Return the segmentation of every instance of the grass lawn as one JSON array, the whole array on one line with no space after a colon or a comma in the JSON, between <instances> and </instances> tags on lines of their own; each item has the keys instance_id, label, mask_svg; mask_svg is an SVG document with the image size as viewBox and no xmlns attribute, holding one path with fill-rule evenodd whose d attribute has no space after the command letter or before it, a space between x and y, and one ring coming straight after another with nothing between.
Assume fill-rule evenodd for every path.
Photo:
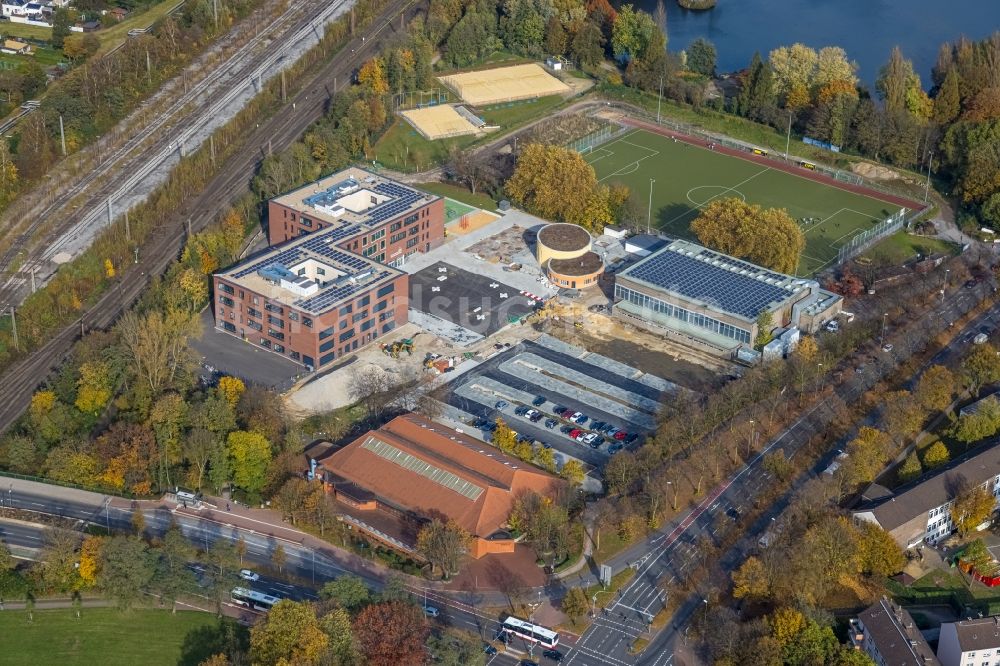
<instances>
[{"instance_id":1,"label":"grass lawn","mask_svg":"<svg viewBox=\"0 0 1000 666\"><path fill-rule=\"evenodd\" d=\"M953 243L939 239L917 236L901 231L888 237L865 252L860 256L887 265L900 265L909 260L915 258L918 254L925 256L936 253L941 253L955 255L960 251L960 247Z\"/></svg>"},{"instance_id":2,"label":"grass lawn","mask_svg":"<svg viewBox=\"0 0 1000 666\"><path fill-rule=\"evenodd\" d=\"M48 41L51 37L52 32L51 28L11 22L5 21L0 26L0 35L6 38L14 38L18 37Z\"/></svg>"},{"instance_id":3,"label":"grass lawn","mask_svg":"<svg viewBox=\"0 0 1000 666\"><path fill-rule=\"evenodd\" d=\"M458 201L475 208L479 208L491 211L495 209L497 204L492 198L485 194L481 193L472 194L468 189L451 183L433 182L415 184L415 186L422 190Z\"/></svg>"},{"instance_id":4,"label":"grass lawn","mask_svg":"<svg viewBox=\"0 0 1000 666\"><path fill-rule=\"evenodd\" d=\"M478 113L490 125L496 125L506 130L517 126L531 120L541 118L556 107L563 103L564 99L561 95L555 95L535 99L501 104L477 108Z\"/></svg>"},{"instance_id":5,"label":"grass lawn","mask_svg":"<svg viewBox=\"0 0 1000 666\"><path fill-rule=\"evenodd\" d=\"M749 202L767 207L785 208L794 219L798 220L807 242L797 274L809 275L831 264L836 258L838 249L850 238L898 211L893 205L756 163L680 142L643 130L636 130L587 152L584 157L595 169L600 180L605 183L619 182L628 186L639 199L645 201L649 195L652 179L652 216L653 224L671 236L694 239L689 227L701 208L717 198L740 197Z\"/></svg>"},{"instance_id":6,"label":"grass lawn","mask_svg":"<svg viewBox=\"0 0 1000 666\"><path fill-rule=\"evenodd\" d=\"M218 627L218 618L208 613L180 611L175 615L163 610L133 610L125 613L105 608L84 608L78 620L71 609L34 611L34 621L29 623L25 611L9 611L0 614L0 662L11 665L59 664L64 666L100 664L104 666L131 666L135 664L174 666L178 664L196 663L207 656L203 649L194 654L197 644L204 648L211 642L210 636Z\"/></svg>"},{"instance_id":7,"label":"grass lawn","mask_svg":"<svg viewBox=\"0 0 1000 666\"><path fill-rule=\"evenodd\" d=\"M607 560L618 553L626 547L630 543L621 539L615 529L611 528L606 528L601 530L599 542L599 546L593 554L594 561L599 564L607 562Z\"/></svg>"}]
</instances>

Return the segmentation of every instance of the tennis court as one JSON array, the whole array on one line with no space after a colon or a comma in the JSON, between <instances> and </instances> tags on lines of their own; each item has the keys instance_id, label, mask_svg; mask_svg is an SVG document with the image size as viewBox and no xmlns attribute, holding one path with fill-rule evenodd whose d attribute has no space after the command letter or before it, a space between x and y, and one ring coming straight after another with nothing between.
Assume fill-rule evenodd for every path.
<instances>
[{"instance_id":1,"label":"tennis court","mask_svg":"<svg viewBox=\"0 0 1000 666\"><path fill-rule=\"evenodd\" d=\"M793 219L797 220L805 235L806 243L799 271L803 275L810 275L830 265L836 258L838 250L853 236L867 230L899 210L899 206L844 190L750 161L727 155L643 130L638 129L584 153L584 157L595 169L598 178L605 184L619 182L628 186L638 200L644 203L651 200L651 224L672 236L696 240L689 227L701 208L717 199L735 197L766 207L785 208Z\"/></svg>"}]
</instances>

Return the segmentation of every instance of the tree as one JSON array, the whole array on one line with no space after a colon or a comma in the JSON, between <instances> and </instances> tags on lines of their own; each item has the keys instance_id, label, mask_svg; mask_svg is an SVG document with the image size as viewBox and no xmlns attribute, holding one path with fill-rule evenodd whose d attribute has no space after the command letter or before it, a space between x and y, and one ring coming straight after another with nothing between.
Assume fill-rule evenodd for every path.
<instances>
[{"instance_id":1,"label":"tree","mask_svg":"<svg viewBox=\"0 0 1000 666\"><path fill-rule=\"evenodd\" d=\"M244 382L239 378L226 375L219 379L216 389L219 394L230 406L235 408L246 389Z\"/></svg>"},{"instance_id":2,"label":"tree","mask_svg":"<svg viewBox=\"0 0 1000 666\"><path fill-rule=\"evenodd\" d=\"M958 117L961 110L961 98L959 76L956 68L950 68L934 99L932 118L934 122L940 125L948 125Z\"/></svg>"},{"instance_id":3,"label":"tree","mask_svg":"<svg viewBox=\"0 0 1000 666\"><path fill-rule=\"evenodd\" d=\"M857 64L848 60L846 52L840 47L822 47L817 54L816 67L810 86L815 89L821 90L835 84L847 84L842 89L857 98L857 92L855 88L858 80L856 73L858 68Z\"/></svg>"},{"instance_id":4,"label":"tree","mask_svg":"<svg viewBox=\"0 0 1000 666\"><path fill-rule=\"evenodd\" d=\"M748 69L741 81L741 88L737 103L737 110L739 114L745 117L760 121L769 117L775 108L775 97L773 75L770 65L763 61L759 53L755 52Z\"/></svg>"},{"instance_id":5,"label":"tree","mask_svg":"<svg viewBox=\"0 0 1000 666\"><path fill-rule=\"evenodd\" d=\"M769 62L774 78L775 89L778 95L786 100L786 105L791 108L803 105L801 100L796 104L790 99L796 91L806 91L806 97L804 102L808 103L808 92L813 82L817 66L818 55L815 50L799 43L793 45L772 50L769 55Z\"/></svg>"},{"instance_id":6,"label":"tree","mask_svg":"<svg viewBox=\"0 0 1000 666\"><path fill-rule=\"evenodd\" d=\"M515 431L507 425L502 418L498 418L495 423L496 427L492 434L492 441L495 446L505 453L511 454L517 446L517 435Z\"/></svg>"},{"instance_id":7,"label":"tree","mask_svg":"<svg viewBox=\"0 0 1000 666\"><path fill-rule=\"evenodd\" d=\"M77 384L77 397L74 404L80 411L92 415L96 415L103 409L110 399L112 394L112 374L107 364L99 361L83 363L79 369L80 377Z\"/></svg>"},{"instance_id":8,"label":"tree","mask_svg":"<svg viewBox=\"0 0 1000 666\"><path fill-rule=\"evenodd\" d=\"M17 563L11 552L10 548L4 541L0 541L0 575L13 570L16 567Z\"/></svg>"},{"instance_id":9,"label":"tree","mask_svg":"<svg viewBox=\"0 0 1000 666\"><path fill-rule=\"evenodd\" d=\"M866 522L862 522L857 528L859 534L858 543L860 572L877 576L889 576L901 571L906 564L906 557L903 551L892 536L877 524Z\"/></svg>"},{"instance_id":10,"label":"tree","mask_svg":"<svg viewBox=\"0 0 1000 666\"><path fill-rule=\"evenodd\" d=\"M748 204L740 198L731 197L713 201L701 211L690 227L701 243L725 253L752 261L767 268L787 273L795 273L804 245L804 236L796 223L784 209L766 209L754 204Z\"/></svg>"},{"instance_id":11,"label":"tree","mask_svg":"<svg viewBox=\"0 0 1000 666\"><path fill-rule=\"evenodd\" d=\"M427 622L419 608L409 603L397 600L383 602L366 606L355 618L353 624L354 633L365 661L370 666L416 666L424 664L427 655L424 644L428 631Z\"/></svg>"},{"instance_id":12,"label":"tree","mask_svg":"<svg viewBox=\"0 0 1000 666\"><path fill-rule=\"evenodd\" d=\"M605 41L604 37L599 26L588 19L573 37L570 47L570 53L573 59L577 61L581 67L595 67L601 62L604 52L603 48Z\"/></svg>"},{"instance_id":13,"label":"tree","mask_svg":"<svg viewBox=\"0 0 1000 666\"><path fill-rule=\"evenodd\" d=\"M319 663L328 646L329 638L322 630L312 605L307 602L297 602L285 599L276 603L262 621L255 625L250 631L250 646L253 663L268 666L299 664L306 665Z\"/></svg>"},{"instance_id":14,"label":"tree","mask_svg":"<svg viewBox=\"0 0 1000 666\"><path fill-rule=\"evenodd\" d=\"M769 310L765 309L757 314L756 323L758 332L754 342L754 348L761 349L773 340L774 323L772 314Z\"/></svg>"},{"instance_id":15,"label":"tree","mask_svg":"<svg viewBox=\"0 0 1000 666\"><path fill-rule=\"evenodd\" d=\"M764 599L769 596L771 587L765 567L759 558L750 555L738 569L731 574L733 585L733 597L740 599L747 599L751 601Z\"/></svg>"},{"instance_id":16,"label":"tree","mask_svg":"<svg viewBox=\"0 0 1000 666\"><path fill-rule=\"evenodd\" d=\"M550 448L542 447L538 447L534 452L534 462L540 467L551 473L555 473L556 469L556 460L554 451Z\"/></svg>"},{"instance_id":17,"label":"tree","mask_svg":"<svg viewBox=\"0 0 1000 666\"><path fill-rule=\"evenodd\" d=\"M40 563L36 565L40 575L40 581L43 588L64 592L78 589L82 582L77 567L79 542L79 534L68 530L50 529L45 532L45 540Z\"/></svg>"},{"instance_id":18,"label":"tree","mask_svg":"<svg viewBox=\"0 0 1000 666\"><path fill-rule=\"evenodd\" d=\"M154 564L146 544L137 537L116 536L109 539L104 545L102 551L102 561L98 578L98 583L103 592L114 601L119 609L126 610L142 597L143 592L151 582L155 573Z\"/></svg>"},{"instance_id":19,"label":"tree","mask_svg":"<svg viewBox=\"0 0 1000 666\"><path fill-rule=\"evenodd\" d=\"M900 481L904 482L908 482L920 476L923 470L920 460L914 450L908 455L900 466L897 471L897 475Z\"/></svg>"},{"instance_id":20,"label":"tree","mask_svg":"<svg viewBox=\"0 0 1000 666\"><path fill-rule=\"evenodd\" d=\"M358 72L358 83L374 95L382 95L389 92L389 86L385 74L381 58L375 58L368 59L361 67Z\"/></svg>"},{"instance_id":21,"label":"tree","mask_svg":"<svg viewBox=\"0 0 1000 666\"><path fill-rule=\"evenodd\" d=\"M606 464L604 471L605 482L609 494L625 495L637 479L638 469L634 454L627 450L621 450L613 455Z\"/></svg>"},{"instance_id":22,"label":"tree","mask_svg":"<svg viewBox=\"0 0 1000 666\"><path fill-rule=\"evenodd\" d=\"M57 49L62 49L66 38L71 35L72 18L68 9L64 7L60 7L53 12L52 25L52 32L50 40L53 47Z\"/></svg>"},{"instance_id":23,"label":"tree","mask_svg":"<svg viewBox=\"0 0 1000 666\"><path fill-rule=\"evenodd\" d=\"M588 612L590 605L585 592L582 588L574 587L567 591L561 603L561 610L569 617L571 622L575 625L577 618L584 615Z\"/></svg>"},{"instance_id":24,"label":"tree","mask_svg":"<svg viewBox=\"0 0 1000 666\"><path fill-rule=\"evenodd\" d=\"M165 315L156 310L143 314L132 310L122 317L117 327L122 344L122 349L130 366L132 377L139 385L148 388L149 394L156 395L169 385L181 374L190 370L195 363L188 342L189 337L197 331L198 319L191 314L174 310Z\"/></svg>"},{"instance_id":25,"label":"tree","mask_svg":"<svg viewBox=\"0 0 1000 666\"><path fill-rule=\"evenodd\" d=\"M227 441L228 456L232 465L234 483L239 487L254 493L261 491L266 483L266 472L272 456L270 444L264 436L256 432L236 431L229 434Z\"/></svg>"},{"instance_id":26,"label":"tree","mask_svg":"<svg viewBox=\"0 0 1000 666\"><path fill-rule=\"evenodd\" d=\"M901 440L911 438L920 432L922 426L926 416L920 405L909 391L901 390L887 393L883 397L883 420L886 430L892 435Z\"/></svg>"},{"instance_id":27,"label":"tree","mask_svg":"<svg viewBox=\"0 0 1000 666\"><path fill-rule=\"evenodd\" d=\"M974 397L978 397L979 392L984 385L990 384L1000 381L1000 352L989 342L975 346L962 363L962 377L967 388Z\"/></svg>"},{"instance_id":28,"label":"tree","mask_svg":"<svg viewBox=\"0 0 1000 666\"><path fill-rule=\"evenodd\" d=\"M566 52L568 39L566 32L558 16L554 16L550 17L546 26L545 47L547 52L556 56L561 56Z\"/></svg>"},{"instance_id":29,"label":"tree","mask_svg":"<svg viewBox=\"0 0 1000 666\"><path fill-rule=\"evenodd\" d=\"M141 510L137 509L133 511L131 518L131 523L134 534L138 537L142 538L146 525L144 515Z\"/></svg>"},{"instance_id":30,"label":"tree","mask_svg":"<svg viewBox=\"0 0 1000 666\"><path fill-rule=\"evenodd\" d=\"M715 46L709 40L702 38L697 38L687 49L687 68L692 71L707 77L713 77L715 73L717 54Z\"/></svg>"},{"instance_id":31,"label":"tree","mask_svg":"<svg viewBox=\"0 0 1000 666\"><path fill-rule=\"evenodd\" d=\"M900 49L897 45L891 52L889 60L881 69L875 84L876 89L885 103L886 111L891 114L911 111L913 90L922 90L919 77L914 71L912 62L904 58Z\"/></svg>"},{"instance_id":32,"label":"tree","mask_svg":"<svg viewBox=\"0 0 1000 666\"><path fill-rule=\"evenodd\" d=\"M371 591L360 577L350 574L346 574L326 583L319 592L320 598L333 601L350 613L354 613L369 603L371 596Z\"/></svg>"},{"instance_id":33,"label":"tree","mask_svg":"<svg viewBox=\"0 0 1000 666\"><path fill-rule=\"evenodd\" d=\"M328 639L328 645L323 663L334 665L348 666L359 662L359 657L351 626L351 619L348 611L343 608L335 608L321 617L319 621L319 626Z\"/></svg>"},{"instance_id":34,"label":"tree","mask_svg":"<svg viewBox=\"0 0 1000 666\"><path fill-rule=\"evenodd\" d=\"M443 578L447 580L451 574L457 572L460 559L467 552L471 538L468 533L453 521L445 522L435 517L421 529L417 537L417 548L427 559L431 563L432 569L436 566L441 569Z\"/></svg>"},{"instance_id":35,"label":"tree","mask_svg":"<svg viewBox=\"0 0 1000 666\"><path fill-rule=\"evenodd\" d=\"M608 193L607 188L598 187L595 171L578 152L561 146L531 143L521 151L513 174L504 187L512 200L537 215L551 219L578 224L590 230L599 230L612 221L607 201ZM603 199L604 211L599 205Z\"/></svg>"},{"instance_id":36,"label":"tree","mask_svg":"<svg viewBox=\"0 0 1000 666\"><path fill-rule=\"evenodd\" d=\"M929 469L933 469L949 462L950 456L948 449L943 442L937 441L930 446L924 453L923 458L923 464Z\"/></svg>"},{"instance_id":37,"label":"tree","mask_svg":"<svg viewBox=\"0 0 1000 666\"><path fill-rule=\"evenodd\" d=\"M640 10L635 10L631 4L625 4L618 11L613 24L611 42L613 55L621 62L626 62L632 59L641 58L646 52L655 33L660 31L650 15Z\"/></svg>"},{"instance_id":38,"label":"tree","mask_svg":"<svg viewBox=\"0 0 1000 666\"><path fill-rule=\"evenodd\" d=\"M572 458L565 461L560 471L561 476L569 482L572 486L576 487L583 483L585 476L585 472L582 463L574 458Z\"/></svg>"},{"instance_id":39,"label":"tree","mask_svg":"<svg viewBox=\"0 0 1000 666\"><path fill-rule=\"evenodd\" d=\"M939 365L933 365L923 373L918 383L914 394L921 407L928 411L943 411L950 406L955 391L956 379L953 373L946 367Z\"/></svg>"},{"instance_id":40,"label":"tree","mask_svg":"<svg viewBox=\"0 0 1000 666\"><path fill-rule=\"evenodd\" d=\"M348 390L353 400L361 404L364 408L369 418L378 420L395 397L391 392L393 384L389 375L378 366L371 365L365 368L352 371L349 381Z\"/></svg>"},{"instance_id":41,"label":"tree","mask_svg":"<svg viewBox=\"0 0 1000 666\"><path fill-rule=\"evenodd\" d=\"M271 563L281 572L287 560L287 556L283 545L279 543L280 544L276 544L271 554Z\"/></svg>"},{"instance_id":42,"label":"tree","mask_svg":"<svg viewBox=\"0 0 1000 666\"><path fill-rule=\"evenodd\" d=\"M950 517L960 535L964 536L975 529L990 518L996 503L994 496L986 489L981 486L973 486L963 479L950 510Z\"/></svg>"},{"instance_id":43,"label":"tree","mask_svg":"<svg viewBox=\"0 0 1000 666\"><path fill-rule=\"evenodd\" d=\"M955 439L967 445L995 435L1000 429L1000 403L995 396L989 396L978 403L975 410L960 416L951 429L951 434Z\"/></svg>"}]
</instances>

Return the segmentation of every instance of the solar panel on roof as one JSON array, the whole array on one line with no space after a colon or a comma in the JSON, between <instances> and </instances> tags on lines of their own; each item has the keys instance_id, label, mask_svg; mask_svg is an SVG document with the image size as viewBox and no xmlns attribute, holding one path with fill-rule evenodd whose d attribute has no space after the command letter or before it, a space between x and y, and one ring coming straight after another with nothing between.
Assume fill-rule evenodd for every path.
<instances>
[{"instance_id":1,"label":"solar panel on roof","mask_svg":"<svg viewBox=\"0 0 1000 666\"><path fill-rule=\"evenodd\" d=\"M670 250L652 256L624 272L624 276L642 280L659 288L673 292L690 299L700 301L728 312L752 319L771 304L783 301L791 295L791 290ZM784 276L769 273L783 280Z\"/></svg>"},{"instance_id":2,"label":"solar panel on roof","mask_svg":"<svg viewBox=\"0 0 1000 666\"><path fill-rule=\"evenodd\" d=\"M374 437L369 437L361 446L367 450L384 459L422 476L475 502L483 492L483 488L448 471L427 462Z\"/></svg>"}]
</instances>

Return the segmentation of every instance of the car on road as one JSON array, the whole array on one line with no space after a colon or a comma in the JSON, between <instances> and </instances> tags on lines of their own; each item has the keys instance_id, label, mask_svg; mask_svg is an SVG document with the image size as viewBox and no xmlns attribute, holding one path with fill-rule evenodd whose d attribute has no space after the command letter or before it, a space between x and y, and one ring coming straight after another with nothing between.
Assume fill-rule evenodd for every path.
<instances>
[{"instance_id":1,"label":"car on road","mask_svg":"<svg viewBox=\"0 0 1000 666\"><path fill-rule=\"evenodd\" d=\"M551 649L547 649L543 651L542 656L550 660L558 663L562 661L563 657L562 653L557 650Z\"/></svg>"},{"instance_id":2,"label":"car on road","mask_svg":"<svg viewBox=\"0 0 1000 666\"><path fill-rule=\"evenodd\" d=\"M620 443L616 443L608 448L608 453L612 455L623 449L624 445Z\"/></svg>"},{"instance_id":3,"label":"car on road","mask_svg":"<svg viewBox=\"0 0 1000 666\"><path fill-rule=\"evenodd\" d=\"M538 395L532 402L532 406L538 407L544 404L547 400L544 396Z\"/></svg>"},{"instance_id":4,"label":"car on road","mask_svg":"<svg viewBox=\"0 0 1000 666\"><path fill-rule=\"evenodd\" d=\"M435 607L431 606L424 606L423 611L427 617L435 618L439 617L440 613L439 609Z\"/></svg>"},{"instance_id":5,"label":"car on road","mask_svg":"<svg viewBox=\"0 0 1000 666\"><path fill-rule=\"evenodd\" d=\"M882 350L885 352L891 352L893 349L893 345L890 343L886 343L882 346Z\"/></svg>"},{"instance_id":6,"label":"car on road","mask_svg":"<svg viewBox=\"0 0 1000 666\"><path fill-rule=\"evenodd\" d=\"M503 400L499 400L495 405L495 409L499 410L503 410L509 406L508 402Z\"/></svg>"},{"instance_id":7,"label":"car on road","mask_svg":"<svg viewBox=\"0 0 1000 666\"><path fill-rule=\"evenodd\" d=\"M251 582L255 582L259 580L260 575L253 571L248 569L242 569L239 573L240 578Z\"/></svg>"},{"instance_id":8,"label":"car on road","mask_svg":"<svg viewBox=\"0 0 1000 666\"><path fill-rule=\"evenodd\" d=\"M492 645L488 643L484 643L483 647L483 651L487 656L493 656L497 655L497 648Z\"/></svg>"},{"instance_id":9,"label":"car on road","mask_svg":"<svg viewBox=\"0 0 1000 666\"><path fill-rule=\"evenodd\" d=\"M550 418L546 419L544 424L547 429L551 429L555 428L558 424L559 423L555 420Z\"/></svg>"}]
</instances>

